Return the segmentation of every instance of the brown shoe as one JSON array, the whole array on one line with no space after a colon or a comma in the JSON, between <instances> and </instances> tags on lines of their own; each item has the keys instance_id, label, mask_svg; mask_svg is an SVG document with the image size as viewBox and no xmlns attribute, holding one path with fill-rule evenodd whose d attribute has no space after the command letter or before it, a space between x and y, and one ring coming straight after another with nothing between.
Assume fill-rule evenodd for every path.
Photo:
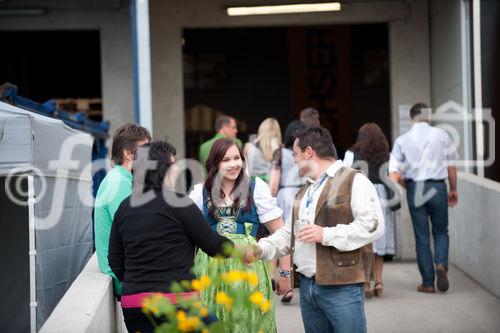
<instances>
[{"instance_id":1,"label":"brown shoe","mask_svg":"<svg viewBox=\"0 0 500 333\"><path fill-rule=\"evenodd\" d=\"M436 275L437 279L436 286L437 284L437 289L442 292L446 292L449 288L449 282L447 276L447 271L444 265L442 264L438 264L436 268Z\"/></svg>"},{"instance_id":2,"label":"brown shoe","mask_svg":"<svg viewBox=\"0 0 500 333\"><path fill-rule=\"evenodd\" d=\"M421 285L420 284L417 288L418 293L419 292L428 293L435 293L435 291L434 287L427 286Z\"/></svg>"},{"instance_id":3,"label":"brown shoe","mask_svg":"<svg viewBox=\"0 0 500 333\"><path fill-rule=\"evenodd\" d=\"M374 286L373 292L375 297L381 297L383 293L383 283L381 282L376 282Z\"/></svg>"}]
</instances>

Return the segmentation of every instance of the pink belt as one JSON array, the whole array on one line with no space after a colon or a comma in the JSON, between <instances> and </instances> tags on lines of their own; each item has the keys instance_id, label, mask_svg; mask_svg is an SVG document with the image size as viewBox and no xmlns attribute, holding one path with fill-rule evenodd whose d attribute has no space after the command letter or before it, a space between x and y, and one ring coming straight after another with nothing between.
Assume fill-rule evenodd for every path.
<instances>
[{"instance_id":1,"label":"pink belt","mask_svg":"<svg viewBox=\"0 0 500 333\"><path fill-rule=\"evenodd\" d=\"M139 293L130 295L121 295L121 304L122 308L142 308L144 300L149 297L159 294L168 299L171 304L176 304L178 299L196 297L200 296L198 292L194 291L194 292L170 293L148 292Z\"/></svg>"}]
</instances>

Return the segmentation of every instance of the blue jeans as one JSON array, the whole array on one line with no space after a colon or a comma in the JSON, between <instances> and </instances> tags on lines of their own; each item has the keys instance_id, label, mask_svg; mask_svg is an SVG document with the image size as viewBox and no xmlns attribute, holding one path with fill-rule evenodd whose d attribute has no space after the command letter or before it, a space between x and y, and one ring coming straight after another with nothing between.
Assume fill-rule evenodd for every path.
<instances>
[{"instance_id":1,"label":"blue jeans","mask_svg":"<svg viewBox=\"0 0 500 333\"><path fill-rule=\"evenodd\" d=\"M302 317L306 333L366 333L366 321L364 309L364 289L363 284L333 285L319 285L312 280L302 275L299 275L300 289L300 304Z\"/></svg>"},{"instance_id":2,"label":"blue jeans","mask_svg":"<svg viewBox=\"0 0 500 333\"><path fill-rule=\"evenodd\" d=\"M448 224L448 203L447 186L444 181L435 181L415 182L411 181L407 183L407 198L415 236L418 267L423 280L423 285L434 287L435 272L434 271L434 264L443 264L447 269L448 265L448 251L449 247ZM434 261L432 254L430 243L429 226L429 217L432 225L432 232L434 243ZM426 197L429 196L424 202L420 202L422 196ZM433 195L428 195L433 192Z\"/></svg>"}]
</instances>

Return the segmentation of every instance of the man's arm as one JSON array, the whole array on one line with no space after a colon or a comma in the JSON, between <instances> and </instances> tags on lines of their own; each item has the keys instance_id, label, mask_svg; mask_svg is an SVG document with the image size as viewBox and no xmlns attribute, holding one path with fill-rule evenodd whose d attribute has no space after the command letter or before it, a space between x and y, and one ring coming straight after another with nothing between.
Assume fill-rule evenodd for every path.
<instances>
[{"instance_id":1,"label":"man's arm","mask_svg":"<svg viewBox=\"0 0 500 333\"><path fill-rule=\"evenodd\" d=\"M404 155L401 148L401 140L398 138L395 142L392 150L390 156L388 168L389 174L390 179L396 183L399 183L403 188L407 188L403 178L401 177L401 173L402 165L404 161Z\"/></svg>"},{"instance_id":2,"label":"man's arm","mask_svg":"<svg viewBox=\"0 0 500 333\"><path fill-rule=\"evenodd\" d=\"M112 224L110 235L108 251L107 258L111 269L119 282L123 281L124 273L124 249L121 237L119 230L120 216L120 211L118 210L116 215L117 215Z\"/></svg>"},{"instance_id":3,"label":"man's arm","mask_svg":"<svg viewBox=\"0 0 500 333\"><path fill-rule=\"evenodd\" d=\"M254 251L253 255L258 258L263 259L270 260L278 258L290 254L291 232L291 226L288 224L276 230L272 235L259 240L257 247L254 247Z\"/></svg>"},{"instance_id":4,"label":"man's arm","mask_svg":"<svg viewBox=\"0 0 500 333\"><path fill-rule=\"evenodd\" d=\"M457 171L456 166L448 166L448 176L450 188L448 196L448 204L450 207L454 207L458 202L457 181Z\"/></svg>"},{"instance_id":5,"label":"man's arm","mask_svg":"<svg viewBox=\"0 0 500 333\"><path fill-rule=\"evenodd\" d=\"M447 168L448 172L448 176L449 182L450 187L448 197L448 206L453 207L458 203L457 180L457 169L454 163L459 159L459 155L454 144L449 135L445 134L446 140L446 148L445 153L448 166Z\"/></svg>"},{"instance_id":6,"label":"man's arm","mask_svg":"<svg viewBox=\"0 0 500 333\"><path fill-rule=\"evenodd\" d=\"M332 246L341 251L349 251L354 250L371 243L382 235L384 230L384 220L381 205L375 188L371 182L363 175L357 174L354 179L352 190L351 203L351 208L354 218L352 222L348 224L340 224L334 227L327 227L323 228L323 236L321 242L323 246ZM315 226L307 226L302 229L300 236L301 240L305 237L303 234L304 229Z\"/></svg>"}]
</instances>

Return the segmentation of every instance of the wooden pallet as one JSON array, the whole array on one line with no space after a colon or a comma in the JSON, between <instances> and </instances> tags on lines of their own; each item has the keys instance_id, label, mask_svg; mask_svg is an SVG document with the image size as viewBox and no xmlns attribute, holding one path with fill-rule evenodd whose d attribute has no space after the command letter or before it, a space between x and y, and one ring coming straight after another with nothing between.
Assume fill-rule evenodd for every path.
<instances>
[{"instance_id":1,"label":"wooden pallet","mask_svg":"<svg viewBox=\"0 0 500 333\"><path fill-rule=\"evenodd\" d=\"M102 98L56 98L56 107L65 111L70 112L82 112L86 113L89 119L100 121L103 119L102 102Z\"/></svg>"}]
</instances>

